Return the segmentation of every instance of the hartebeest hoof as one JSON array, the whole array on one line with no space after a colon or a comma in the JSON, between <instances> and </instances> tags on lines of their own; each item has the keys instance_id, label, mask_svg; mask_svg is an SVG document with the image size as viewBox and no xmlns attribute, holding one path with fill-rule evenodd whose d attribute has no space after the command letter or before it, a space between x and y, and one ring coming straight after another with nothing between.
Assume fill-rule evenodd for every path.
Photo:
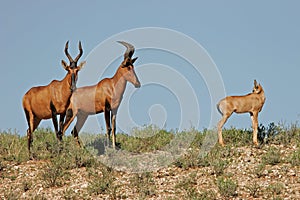
<instances>
[{"instance_id":1,"label":"hartebeest hoof","mask_svg":"<svg viewBox=\"0 0 300 200\"><path fill-rule=\"evenodd\" d=\"M75 140L78 147L81 148L82 146L80 141L78 137L75 137Z\"/></svg>"},{"instance_id":2,"label":"hartebeest hoof","mask_svg":"<svg viewBox=\"0 0 300 200\"><path fill-rule=\"evenodd\" d=\"M254 147L258 147L257 148L260 146L258 142L256 141L257 142L253 142Z\"/></svg>"},{"instance_id":3,"label":"hartebeest hoof","mask_svg":"<svg viewBox=\"0 0 300 200\"><path fill-rule=\"evenodd\" d=\"M225 147L225 146L224 142L219 142L219 144L221 147Z\"/></svg>"}]
</instances>

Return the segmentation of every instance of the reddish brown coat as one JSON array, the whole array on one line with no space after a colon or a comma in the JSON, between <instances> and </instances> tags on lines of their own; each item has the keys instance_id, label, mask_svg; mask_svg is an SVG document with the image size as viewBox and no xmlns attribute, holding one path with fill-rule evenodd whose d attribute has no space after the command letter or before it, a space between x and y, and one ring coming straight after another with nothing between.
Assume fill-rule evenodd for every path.
<instances>
[{"instance_id":1,"label":"reddish brown coat","mask_svg":"<svg viewBox=\"0 0 300 200\"><path fill-rule=\"evenodd\" d=\"M96 85L83 87L78 89L72 96L69 108L68 108L66 120L64 124L63 134L69 126L71 124L75 117L77 117L77 121L75 126L72 131L73 136L78 140L78 134L87 119L88 115L91 115L104 112L106 124L106 133L108 142L109 142L110 134L112 130L112 144L114 149L116 141L115 135L116 123L116 117L118 109L123 97L124 92L126 88L127 81L131 82L135 87L140 87L140 83L134 69L133 65L137 58L130 58L133 54L134 50L133 46L129 44L124 42L119 42L127 47L127 51L125 52L123 61L112 78L106 78L97 83Z\"/></svg>"},{"instance_id":2,"label":"reddish brown coat","mask_svg":"<svg viewBox=\"0 0 300 200\"><path fill-rule=\"evenodd\" d=\"M28 125L27 135L28 139L28 150L30 155L30 148L32 140L32 134L39 124L42 119L48 119L52 118L53 123L55 128L57 138L61 140L61 135L58 134L62 131L62 126L66 111L68 107L70 102L70 98L73 92L76 88L76 83L77 79L78 71L84 66L85 62L80 63L77 67L77 62L83 53L81 43L79 43L79 48L80 52L74 61L68 52L68 41L65 47L65 52L70 62L70 66L62 59L62 64L67 73L63 80L59 81L58 80L54 80L49 84L45 86L40 86L34 87L27 91L23 98L22 103L23 107L26 117ZM60 131L58 131L57 116L58 113L60 116Z\"/></svg>"}]
</instances>

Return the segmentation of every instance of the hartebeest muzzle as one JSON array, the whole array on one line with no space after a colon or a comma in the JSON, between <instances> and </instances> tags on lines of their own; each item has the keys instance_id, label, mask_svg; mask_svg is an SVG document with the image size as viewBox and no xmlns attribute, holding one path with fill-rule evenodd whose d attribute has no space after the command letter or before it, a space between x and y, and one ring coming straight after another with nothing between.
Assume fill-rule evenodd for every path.
<instances>
[{"instance_id":1,"label":"hartebeest muzzle","mask_svg":"<svg viewBox=\"0 0 300 200\"><path fill-rule=\"evenodd\" d=\"M70 89L72 93L76 90L76 77L74 73L72 73L71 78L71 84Z\"/></svg>"},{"instance_id":2,"label":"hartebeest muzzle","mask_svg":"<svg viewBox=\"0 0 300 200\"><path fill-rule=\"evenodd\" d=\"M137 82L134 84L135 88L140 88L141 86L141 84L138 79Z\"/></svg>"}]
</instances>

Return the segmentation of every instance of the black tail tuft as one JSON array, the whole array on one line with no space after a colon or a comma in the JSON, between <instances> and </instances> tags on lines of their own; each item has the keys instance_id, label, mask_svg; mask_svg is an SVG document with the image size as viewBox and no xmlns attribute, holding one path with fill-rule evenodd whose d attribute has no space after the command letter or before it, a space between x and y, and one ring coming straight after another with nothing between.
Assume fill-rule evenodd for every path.
<instances>
[{"instance_id":1,"label":"black tail tuft","mask_svg":"<svg viewBox=\"0 0 300 200\"><path fill-rule=\"evenodd\" d=\"M221 115L223 115L222 110L221 112L219 105L220 107L220 103L217 104L217 109Z\"/></svg>"}]
</instances>

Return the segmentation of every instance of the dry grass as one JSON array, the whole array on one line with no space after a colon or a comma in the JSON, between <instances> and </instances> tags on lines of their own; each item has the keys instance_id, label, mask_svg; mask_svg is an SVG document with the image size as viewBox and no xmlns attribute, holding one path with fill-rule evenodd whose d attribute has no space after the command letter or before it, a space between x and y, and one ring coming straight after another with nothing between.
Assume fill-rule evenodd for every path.
<instances>
[{"instance_id":1,"label":"dry grass","mask_svg":"<svg viewBox=\"0 0 300 200\"><path fill-rule=\"evenodd\" d=\"M287 128L273 124L261 129L261 134L269 135L268 140L258 148L253 147L251 141L251 131L234 129L224 130L224 136L227 146L223 148L216 145L204 154L200 154L202 145L209 131L199 132L193 130L179 133L175 133L148 127L143 130L135 130L135 136L130 136L123 134L117 135L118 146L121 150L115 151L107 149L105 155L101 155L104 151L102 140L104 136L90 136L84 133L81 138L85 141L86 148L78 148L72 137L67 136L61 144L56 141L55 135L50 129L40 129L36 132L32 149L35 160L28 160L26 144L26 139L11 131L0 132L0 198L7 199L268 199L297 199L300 195L300 149L300 129L293 125ZM117 155L119 159L113 159L115 165L107 166L96 158L113 158ZM136 173L130 168L135 166L146 170ZM194 136L188 147L184 145L190 135ZM149 162L159 167L149 168L149 163L146 159L154 159ZM132 164L128 168L120 167L125 164ZM182 153L181 157L176 157L176 153ZM177 148L170 148L172 143ZM152 134L148 138L146 134Z\"/></svg>"}]
</instances>

